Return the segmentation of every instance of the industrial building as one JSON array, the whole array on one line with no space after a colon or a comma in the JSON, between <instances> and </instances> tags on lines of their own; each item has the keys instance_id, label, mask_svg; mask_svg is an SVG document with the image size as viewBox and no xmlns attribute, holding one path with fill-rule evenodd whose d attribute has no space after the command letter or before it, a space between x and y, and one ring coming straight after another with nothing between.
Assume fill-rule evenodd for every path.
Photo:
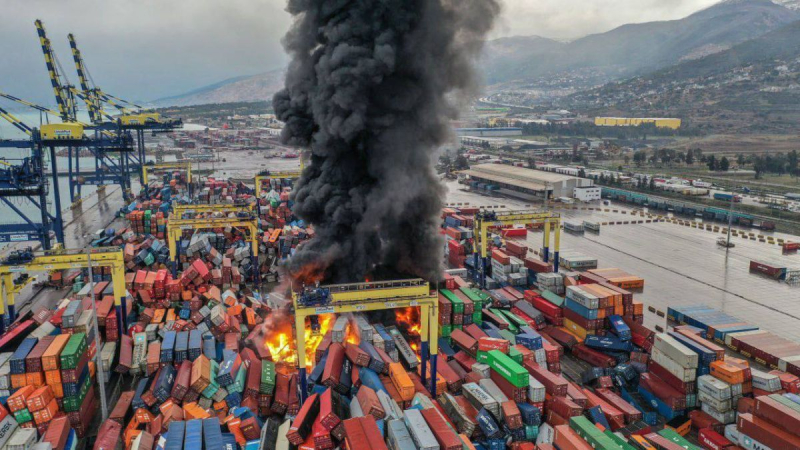
<instances>
[{"instance_id":1,"label":"industrial building","mask_svg":"<svg viewBox=\"0 0 800 450\"><path fill-rule=\"evenodd\" d=\"M576 200L584 202L588 202L601 199L601 188L598 186L581 186L575 188L573 192L573 196Z\"/></svg>"},{"instance_id":2,"label":"industrial building","mask_svg":"<svg viewBox=\"0 0 800 450\"><path fill-rule=\"evenodd\" d=\"M497 127L495 128L458 128L455 130L457 136L487 137L521 136L523 132L522 128L516 127Z\"/></svg>"},{"instance_id":3,"label":"industrial building","mask_svg":"<svg viewBox=\"0 0 800 450\"><path fill-rule=\"evenodd\" d=\"M608 117L595 117L595 126L638 126L644 124L653 124L659 128L679 129L681 125L681 119L675 118L630 118Z\"/></svg>"},{"instance_id":4,"label":"industrial building","mask_svg":"<svg viewBox=\"0 0 800 450\"><path fill-rule=\"evenodd\" d=\"M588 179L514 166L497 164L482 164L473 166L468 170L462 172L467 178L468 183L479 183L493 187L492 192L528 200L542 200L546 193L549 198L566 197L573 198L575 188L593 186L593 181Z\"/></svg>"}]
</instances>

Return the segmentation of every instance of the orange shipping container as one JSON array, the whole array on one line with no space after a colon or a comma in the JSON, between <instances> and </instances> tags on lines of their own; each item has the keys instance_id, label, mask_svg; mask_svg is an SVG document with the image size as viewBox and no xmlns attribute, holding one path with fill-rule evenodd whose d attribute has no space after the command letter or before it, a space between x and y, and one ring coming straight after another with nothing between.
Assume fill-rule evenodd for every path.
<instances>
[{"instance_id":1,"label":"orange shipping container","mask_svg":"<svg viewBox=\"0 0 800 450\"><path fill-rule=\"evenodd\" d=\"M722 361L715 361L710 364L710 371L711 375L721 380L730 384L739 384L744 382L744 373L743 369Z\"/></svg>"},{"instance_id":2,"label":"orange shipping container","mask_svg":"<svg viewBox=\"0 0 800 450\"><path fill-rule=\"evenodd\" d=\"M398 392L398 393L402 400L407 401L411 401L413 398L415 393L414 384L403 367L401 363L391 363L389 366L389 373L391 380Z\"/></svg>"},{"instance_id":3,"label":"orange shipping container","mask_svg":"<svg viewBox=\"0 0 800 450\"><path fill-rule=\"evenodd\" d=\"M31 412L37 411L46 407L54 398L52 390L49 386L44 386L37 389L31 393L26 400L26 404L28 408Z\"/></svg>"},{"instance_id":4,"label":"orange shipping container","mask_svg":"<svg viewBox=\"0 0 800 450\"><path fill-rule=\"evenodd\" d=\"M33 386L24 386L8 397L7 402L8 409L12 412L15 412L26 408L26 400L35 390Z\"/></svg>"},{"instance_id":5,"label":"orange shipping container","mask_svg":"<svg viewBox=\"0 0 800 450\"><path fill-rule=\"evenodd\" d=\"M48 422L53 419L59 410L57 401L53 398L43 409L38 410L33 413L34 422L38 425Z\"/></svg>"}]
</instances>

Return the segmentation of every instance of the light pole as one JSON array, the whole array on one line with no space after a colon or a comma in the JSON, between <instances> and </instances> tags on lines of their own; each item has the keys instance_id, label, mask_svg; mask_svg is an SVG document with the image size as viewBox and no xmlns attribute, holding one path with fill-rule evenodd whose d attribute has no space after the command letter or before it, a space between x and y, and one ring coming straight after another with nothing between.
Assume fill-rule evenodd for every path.
<instances>
[{"instance_id":1,"label":"light pole","mask_svg":"<svg viewBox=\"0 0 800 450\"><path fill-rule=\"evenodd\" d=\"M87 248L87 256L89 275L90 280L91 302L93 313L93 319L92 324L94 332L95 347L95 366L97 369L98 380L100 388L100 397L101 403L102 421L105 421L108 416L108 411L105 384L105 372L102 365L102 361L100 357L101 349L96 305L95 288L93 279L92 268L91 250ZM124 333L125 330L120 330L119 333Z\"/></svg>"}]
</instances>

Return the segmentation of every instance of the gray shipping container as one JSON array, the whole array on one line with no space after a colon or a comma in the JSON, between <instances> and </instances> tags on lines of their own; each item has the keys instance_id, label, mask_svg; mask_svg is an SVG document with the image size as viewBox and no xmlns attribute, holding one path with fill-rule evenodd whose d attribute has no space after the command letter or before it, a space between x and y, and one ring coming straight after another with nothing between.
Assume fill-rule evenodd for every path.
<instances>
[{"instance_id":1,"label":"gray shipping container","mask_svg":"<svg viewBox=\"0 0 800 450\"><path fill-rule=\"evenodd\" d=\"M728 400L732 397L731 389L729 384L710 375L704 375L697 378L697 383L698 393L703 392L708 396L721 401ZM723 409L716 408L721 411Z\"/></svg>"},{"instance_id":2,"label":"gray shipping container","mask_svg":"<svg viewBox=\"0 0 800 450\"><path fill-rule=\"evenodd\" d=\"M509 400L508 398L500 389L491 379L481 379L479 382L479 386L495 400L499 403L502 403Z\"/></svg>"},{"instance_id":3,"label":"gray shipping container","mask_svg":"<svg viewBox=\"0 0 800 450\"><path fill-rule=\"evenodd\" d=\"M390 420L387 424L387 440L386 438L387 447L391 450L415 450L416 448L412 437L403 420Z\"/></svg>"},{"instance_id":4,"label":"gray shipping container","mask_svg":"<svg viewBox=\"0 0 800 450\"><path fill-rule=\"evenodd\" d=\"M423 417L420 411L415 409L413 409L404 411L404 422L418 450L439 450L440 447L433 434Z\"/></svg>"},{"instance_id":5,"label":"gray shipping container","mask_svg":"<svg viewBox=\"0 0 800 450\"><path fill-rule=\"evenodd\" d=\"M465 398L478 410L485 408L496 417L500 417L500 404L482 388L477 383L467 383L462 386L462 392Z\"/></svg>"},{"instance_id":6,"label":"gray shipping container","mask_svg":"<svg viewBox=\"0 0 800 450\"><path fill-rule=\"evenodd\" d=\"M762 371L751 368L752 380L752 387L769 392L774 392L781 389L781 383L779 377Z\"/></svg>"}]
</instances>

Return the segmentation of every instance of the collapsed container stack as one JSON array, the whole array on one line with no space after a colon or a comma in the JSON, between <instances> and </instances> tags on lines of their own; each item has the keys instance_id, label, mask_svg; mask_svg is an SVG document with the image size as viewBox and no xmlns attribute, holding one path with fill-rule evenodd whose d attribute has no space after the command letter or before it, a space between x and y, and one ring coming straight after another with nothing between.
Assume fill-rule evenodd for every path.
<instances>
[{"instance_id":1,"label":"collapsed container stack","mask_svg":"<svg viewBox=\"0 0 800 450\"><path fill-rule=\"evenodd\" d=\"M176 170L174 171L165 173L161 175L151 175L148 181L149 185L143 188L145 198L157 200L164 202L169 202L178 197L188 197L189 187L186 171Z\"/></svg>"},{"instance_id":2,"label":"collapsed container stack","mask_svg":"<svg viewBox=\"0 0 800 450\"><path fill-rule=\"evenodd\" d=\"M212 177L209 177L204 180L199 192L197 194L196 202L202 204L231 204L242 201L248 202L253 190L240 182L234 182L230 180L219 180Z\"/></svg>"},{"instance_id":3,"label":"collapsed container stack","mask_svg":"<svg viewBox=\"0 0 800 450\"><path fill-rule=\"evenodd\" d=\"M451 208L445 208L442 215L443 223L443 232L446 236L447 243L445 249L445 253L451 267L463 268L467 262L467 255L472 252L471 241L474 237L473 224L473 218L467 214L470 210L466 212L461 211Z\"/></svg>"}]
</instances>

